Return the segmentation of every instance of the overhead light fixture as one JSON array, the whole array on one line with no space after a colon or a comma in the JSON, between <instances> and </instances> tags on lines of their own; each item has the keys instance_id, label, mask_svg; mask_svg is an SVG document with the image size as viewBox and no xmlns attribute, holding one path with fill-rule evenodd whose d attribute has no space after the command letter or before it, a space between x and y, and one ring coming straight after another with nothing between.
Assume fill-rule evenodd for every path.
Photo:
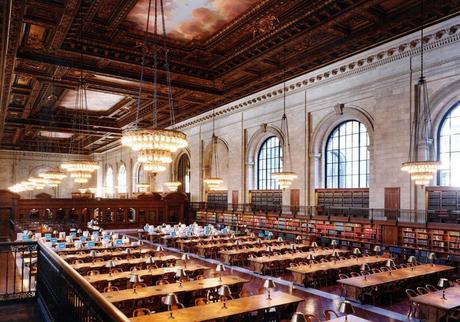
<instances>
[{"instance_id":1,"label":"overhead light fixture","mask_svg":"<svg viewBox=\"0 0 460 322\"><path fill-rule=\"evenodd\" d=\"M175 181L171 181L169 182L165 182L164 185L166 186L168 190L172 192L176 192L181 184L183 183Z\"/></svg>"},{"instance_id":2,"label":"overhead light fixture","mask_svg":"<svg viewBox=\"0 0 460 322\"><path fill-rule=\"evenodd\" d=\"M139 128L139 115L144 78L145 61L147 50L150 17L152 1L149 1L146 26L144 34L144 42L142 50L141 70L139 84L139 91L137 100L136 115L136 119L134 125L123 132L121 141L123 146L128 146L134 151L139 152L138 161L144 164L144 170L154 172L161 172L166 170L165 164L172 163L171 153L174 153L180 149L188 146L187 137L183 132L174 129L175 123L174 109L168 51L166 43L166 34L165 19L163 7L163 0L154 0L154 20L153 61L154 76L153 83L153 121L152 128ZM166 72L166 79L168 91L168 106L170 115L171 129L159 129L157 123L158 91L157 93L158 64L157 53L159 52L156 39L162 37L164 41L163 47L159 46L164 53L164 65ZM161 19L162 36L158 31L158 18ZM161 10L157 9L159 4ZM160 17L158 17L158 10L160 13Z\"/></svg>"},{"instance_id":3,"label":"overhead light fixture","mask_svg":"<svg viewBox=\"0 0 460 322\"><path fill-rule=\"evenodd\" d=\"M283 87L283 115L281 121L281 132L283 136L283 157L284 161L283 168L286 169L280 171L271 173L272 178L276 180L279 185L281 189L286 189L290 187L293 181L297 178L297 174L289 169L292 165L292 160L290 148L289 131L288 122L286 114L286 65L287 61L286 56L286 48L284 48L284 69L283 76L284 80Z\"/></svg>"},{"instance_id":4,"label":"overhead light fixture","mask_svg":"<svg viewBox=\"0 0 460 322\"><path fill-rule=\"evenodd\" d=\"M218 145L218 138L215 134L215 114L213 108L212 115L212 131L211 154L211 170L210 177L204 179L203 182L207 185L209 190L218 190L221 185L222 185L224 181L219 175L219 168ZM213 166L214 164L214 175L212 174Z\"/></svg>"},{"instance_id":5,"label":"overhead light fixture","mask_svg":"<svg viewBox=\"0 0 460 322\"><path fill-rule=\"evenodd\" d=\"M422 23L421 28L420 49L421 70L420 78L417 85L415 85L415 104L413 114L412 111L412 103L410 108L412 123L411 121L410 137L409 160L401 165L401 170L409 173L411 178L416 185L424 186L428 185L436 173L442 167L440 162L432 159L431 145L433 141L431 137L431 112L427 84L424 75L424 23L423 18L424 14L423 5L423 0L421 0ZM425 143L423 156L419 156L419 150L421 143Z\"/></svg>"}]
</instances>

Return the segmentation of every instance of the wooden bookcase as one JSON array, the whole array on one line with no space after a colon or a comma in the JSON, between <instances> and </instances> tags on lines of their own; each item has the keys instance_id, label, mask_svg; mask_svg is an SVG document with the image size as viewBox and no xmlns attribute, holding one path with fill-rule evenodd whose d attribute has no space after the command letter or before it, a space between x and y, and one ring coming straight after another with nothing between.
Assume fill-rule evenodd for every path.
<instances>
[{"instance_id":1,"label":"wooden bookcase","mask_svg":"<svg viewBox=\"0 0 460 322\"><path fill-rule=\"evenodd\" d=\"M460 188L450 187L427 187L426 190L427 209L436 211L451 210L460 210Z\"/></svg>"},{"instance_id":2,"label":"wooden bookcase","mask_svg":"<svg viewBox=\"0 0 460 322\"><path fill-rule=\"evenodd\" d=\"M282 190L251 190L250 192L251 202L252 206L255 211L260 210L264 211L277 212L281 212L282 200Z\"/></svg>"},{"instance_id":3,"label":"wooden bookcase","mask_svg":"<svg viewBox=\"0 0 460 322\"><path fill-rule=\"evenodd\" d=\"M315 189L316 201L316 205L319 207L327 207L350 208L369 208L369 188L364 188L362 189Z\"/></svg>"},{"instance_id":4,"label":"wooden bookcase","mask_svg":"<svg viewBox=\"0 0 460 322\"><path fill-rule=\"evenodd\" d=\"M228 192L226 191L213 191L207 193L207 202L209 206L209 207L219 209L227 209L228 203Z\"/></svg>"}]
</instances>

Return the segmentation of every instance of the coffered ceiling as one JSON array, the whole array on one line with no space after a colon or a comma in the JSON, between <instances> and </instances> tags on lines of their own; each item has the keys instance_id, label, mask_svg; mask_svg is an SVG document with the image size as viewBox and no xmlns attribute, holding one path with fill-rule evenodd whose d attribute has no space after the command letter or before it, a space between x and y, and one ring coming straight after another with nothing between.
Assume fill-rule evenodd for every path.
<instances>
[{"instance_id":1,"label":"coffered ceiling","mask_svg":"<svg viewBox=\"0 0 460 322\"><path fill-rule=\"evenodd\" d=\"M4 0L1 4L2 67L0 106L0 148L69 152L71 145L83 146L86 153L102 152L118 144L122 130L135 122L142 52L143 34L148 9L148 0ZM291 78L416 30L421 22L420 0L164 0L164 5L176 120L181 121L247 95L281 82L283 78L284 47L287 54L287 77ZM148 39L148 56L146 60L145 79L140 102L140 126L148 126L152 123L153 71L153 52L157 49L159 60L159 107L158 122L160 127L169 126L166 79L163 64L164 52L152 44L163 40L150 33ZM80 69L87 84L89 127L77 133L75 129L74 104ZM431 24L460 13L460 0L425 1L425 22ZM152 19L148 29L154 31Z\"/></svg>"}]
</instances>

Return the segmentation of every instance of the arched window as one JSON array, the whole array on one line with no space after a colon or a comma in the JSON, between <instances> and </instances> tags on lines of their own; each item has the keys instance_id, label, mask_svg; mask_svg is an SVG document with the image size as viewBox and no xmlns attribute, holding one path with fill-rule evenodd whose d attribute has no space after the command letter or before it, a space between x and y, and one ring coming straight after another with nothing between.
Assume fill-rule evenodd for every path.
<instances>
[{"instance_id":1,"label":"arched window","mask_svg":"<svg viewBox=\"0 0 460 322\"><path fill-rule=\"evenodd\" d=\"M144 170L142 163L138 163L138 164L133 172L134 173L133 182L133 191L136 192L144 192L148 190L146 187L140 187L149 183L149 182L147 174Z\"/></svg>"},{"instance_id":2,"label":"arched window","mask_svg":"<svg viewBox=\"0 0 460 322\"><path fill-rule=\"evenodd\" d=\"M325 166L326 188L367 188L369 185L369 153L368 149L369 141L369 136L366 127L361 123L357 121L347 121L337 126L332 132L329 137L326 144L326 159Z\"/></svg>"},{"instance_id":3,"label":"arched window","mask_svg":"<svg viewBox=\"0 0 460 322\"><path fill-rule=\"evenodd\" d=\"M112 167L108 167L106 175L105 186L105 192L106 196L113 196L114 190L114 184L113 171Z\"/></svg>"},{"instance_id":4,"label":"arched window","mask_svg":"<svg viewBox=\"0 0 460 322\"><path fill-rule=\"evenodd\" d=\"M118 172L118 193L127 193L127 175L126 168L124 164L121 164L121 165Z\"/></svg>"},{"instance_id":5,"label":"arched window","mask_svg":"<svg viewBox=\"0 0 460 322\"><path fill-rule=\"evenodd\" d=\"M441 123L438 134L439 154L439 160L441 161L443 169L439 171L438 182L440 186L460 186L460 167L458 166L460 163L460 103L455 104L445 116Z\"/></svg>"},{"instance_id":6,"label":"arched window","mask_svg":"<svg viewBox=\"0 0 460 322\"><path fill-rule=\"evenodd\" d=\"M282 160L283 154L282 147L279 139L275 136L271 136L264 141L259 150L257 161L257 189L264 190L275 189L279 189L279 185L277 184L276 180L272 178L272 172L277 172L282 170L283 164Z\"/></svg>"},{"instance_id":7,"label":"arched window","mask_svg":"<svg viewBox=\"0 0 460 322\"><path fill-rule=\"evenodd\" d=\"M180 158L178 162L177 173L177 175L178 181L182 183L178 190L181 192L189 193L190 191L190 161L188 155L184 153Z\"/></svg>"}]
</instances>

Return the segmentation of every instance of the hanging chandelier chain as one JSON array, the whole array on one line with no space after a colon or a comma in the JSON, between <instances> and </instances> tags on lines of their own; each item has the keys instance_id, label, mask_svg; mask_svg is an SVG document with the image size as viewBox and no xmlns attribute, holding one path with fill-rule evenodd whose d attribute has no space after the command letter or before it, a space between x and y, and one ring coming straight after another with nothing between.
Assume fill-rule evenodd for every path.
<instances>
[{"instance_id":1,"label":"hanging chandelier chain","mask_svg":"<svg viewBox=\"0 0 460 322\"><path fill-rule=\"evenodd\" d=\"M284 59L283 76L284 80L283 85L283 113L281 125L281 129L282 133L285 135L284 141L285 139L285 144L283 144L287 147L287 151L286 151L288 155L286 165L286 170L290 170L292 165L292 158L290 145L289 132L288 122L286 112L286 88L287 66L287 52L286 47L285 45L283 49Z\"/></svg>"},{"instance_id":2,"label":"hanging chandelier chain","mask_svg":"<svg viewBox=\"0 0 460 322\"><path fill-rule=\"evenodd\" d=\"M150 19L151 1L153 0L149 0L147 19L146 26L144 33L144 38L142 51L141 64L140 82L139 83L138 95L136 109L136 114L135 123L134 127L137 128L138 127L140 108L143 84L144 72L145 64L145 60L147 49L147 41L149 26Z\"/></svg>"},{"instance_id":3,"label":"hanging chandelier chain","mask_svg":"<svg viewBox=\"0 0 460 322\"><path fill-rule=\"evenodd\" d=\"M423 82L424 79L424 46L423 42L424 34L424 0L421 0L421 40L420 38L421 46L421 75L420 77Z\"/></svg>"},{"instance_id":4,"label":"hanging chandelier chain","mask_svg":"<svg viewBox=\"0 0 460 322\"><path fill-rule=\"evenodd\" d=\"M157 43L156 38L158 30L158 20L157 18L158 14L158 10L157 1L155 0L154 13L155 13L154 20L154 26L153 49L153 61L154 75L153 98L153 102L152 106L153 110L153 128L156 128L158 124L158 90L157 86L158 76L158 64L157 47Z\"/></svg>"},{"instance_id":5,"label":"hanging chandelier chain","mask_svg":"<svg viewBox=\"0 0 460 322\"><path fill-rule=\"evenodd\" d=\"M163 0L158 0L160 1L161 9L162 26L163 32L163 38L165 55L165 59L164 66L166 70L166 78L168 90L168 100L170 116L171 125L174 129L175 121L174 106L172 94L172 84L170 70L168 55L167 41L166 36L166 32L164 12Z\"/></svg>"}]
</instances>

